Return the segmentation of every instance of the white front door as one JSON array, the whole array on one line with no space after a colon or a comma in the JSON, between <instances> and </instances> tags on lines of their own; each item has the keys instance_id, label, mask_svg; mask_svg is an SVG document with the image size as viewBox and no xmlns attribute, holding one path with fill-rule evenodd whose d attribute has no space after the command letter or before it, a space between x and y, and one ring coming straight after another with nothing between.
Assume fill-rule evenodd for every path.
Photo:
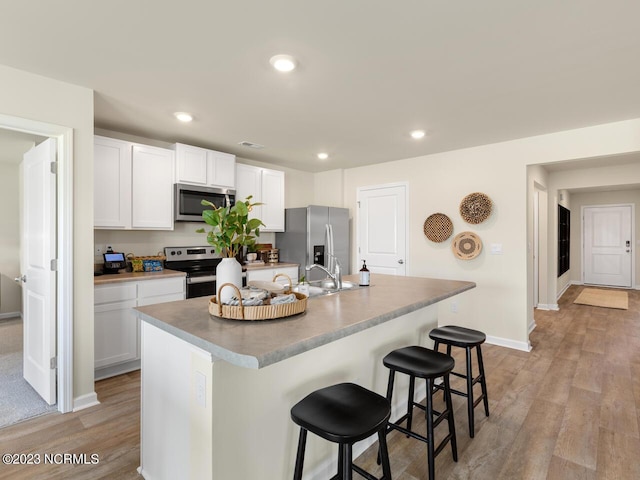
<instances>
[{"instance_id":1,"label":"white front door","mask_svg":"<svg viewBox=\"0 0 640 480\"><path fill-rule=\"evenodd\" d=\"M365 260L370 272L396 275L406 275L406 244L407 204L406 200L407 190L406 185L395 185L358 188L358 266L357 271Z\"/></svg>"},{"instance_id":2,"label":"white front door","mask_svg":"<svg viewBox=\"0 0 640 480\"><path fill-rule=\"evenodd\" d=\"M26 153L22 165L23 190L22 199L22 252L21 259L24 336L23 366L25 379L49 405L56 404L56 370L52 362L56 355L56 274L52 267L52 262L56 257L56 178L52 171L51 163L56 160L56 139L48 139Z\"/></svg>"},{"instance_id":3,"label":"white front door","mask_svg":"<svg viewBox=\"0 0 640 480\"><path fill-rule=\"evenodd\" d=\"M584 220L583 229L584 253L584 283L590 284L625 287L632 287L632 248L633 244L632 233L632 205L617 205L612 206L584 207L583 216Z\"/></svg>"}]
</instances>

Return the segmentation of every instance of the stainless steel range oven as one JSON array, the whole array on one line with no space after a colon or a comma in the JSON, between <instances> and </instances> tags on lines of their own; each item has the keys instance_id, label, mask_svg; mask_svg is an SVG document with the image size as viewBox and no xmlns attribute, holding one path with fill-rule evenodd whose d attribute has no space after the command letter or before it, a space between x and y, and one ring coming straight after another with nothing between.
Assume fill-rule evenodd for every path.
<instances>
[{"instance_id":1,"label":"stainless steel range oven","mask_svg":"<svg viewBox=\"0 0 640 480\"><path fill-rule=\"evenodd\" d=\"M164 250L166 258L165 268L184 272L187 274L186 281L186 299L191 298L216 295L216 277L215 273L217 265L221 262L222 258L215 253L214 249L210 246L193 246L189 247L166 247ZM244 287L246 284L246 272L243 271L242 279Z\"/></svg>"}]
</instances>

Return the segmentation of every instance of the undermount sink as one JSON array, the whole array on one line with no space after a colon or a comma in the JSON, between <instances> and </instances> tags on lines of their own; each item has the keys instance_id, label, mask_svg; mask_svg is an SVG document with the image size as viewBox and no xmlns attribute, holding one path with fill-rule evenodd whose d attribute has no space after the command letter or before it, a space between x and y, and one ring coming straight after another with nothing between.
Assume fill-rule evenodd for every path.
<instances>
[{"instance_id":1,"label":"undermount sink","mask_svg":"<svg viewBox=\"0 0 640 480\"><path fill-rule=\"evenodd\" d=\"M341 291L357 289L362 287L350 281L342 281L342 288L336 290L333 280L329 279L324 279L322 280L315 280L308 283L309 297L313 297L333 294L341 292ZM299 292L299 285L295 285L292 291Z\"/></svg>"}]
</instances>

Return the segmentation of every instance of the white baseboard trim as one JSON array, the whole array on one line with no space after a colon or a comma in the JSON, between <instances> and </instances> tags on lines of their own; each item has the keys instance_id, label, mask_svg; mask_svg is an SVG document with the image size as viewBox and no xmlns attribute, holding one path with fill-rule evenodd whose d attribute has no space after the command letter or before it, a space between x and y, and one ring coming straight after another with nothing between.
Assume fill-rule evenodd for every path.
<instances>
[{"instance_id":1,"label":"white baseboard trim","mask_svg":"<svg viewBox=\"0 0 640 480\"><path fill-rule=\"evenodd\" d=\"M22 318L22 316L21 312L8 312L6 313L0 313L0 320L7 319L16 318L14 317Z\"/></svg>"},{"instance_id":2,"label":"white baseboard trim","mask_svg":"<svg viewBox=\"0 0 640 480\"><path fill-rule=\"evenodd\" d=\"M74 398L73 405L73 412L75 412L100 404L97 398L97 394L94 392Z\"/></svg>"},{"instance_id":3,"label":"white baseboard trim","mask_svg":"<svg viewBox=\"0 0 640 480\"><path fill-rule=\"evenodd\" d=\"M537 325L536 324L534 320L529 326L528 331L529 335L535 329Z\"/></svg>"},{"instance_id":4,"label":"white baseboard trim","mask_svg":"<svg viewBox=\"0 0 640 480\"><path fill-rule=\"evenodd\" d=\"M517 350L523 351L530 352L532 348L530 342L522 342L504 338L491 336L487 335L486 342L490 344L510 348Z\"/></svg>"},{"instance_id":5,"label":"white baseboard trim","mask_svg":"<svg viewBox=\"0 0 640 480\"><path fill-rule=\"evenodd\" d=\"M557 294L556 301L558 301L570 286L574 283L570 282Z\"/></svg>"},{"instance_id":6,"label":"white baseboard trim","mask_svg":"<svg viewBox=\"0 0 640 480\"><path fill-rule=\"evenodd\" d=\"M559 307L558 304L538 304L538 306L536 307L538 310L551 311L559 311Z\"/></svg>"}]
</instances>

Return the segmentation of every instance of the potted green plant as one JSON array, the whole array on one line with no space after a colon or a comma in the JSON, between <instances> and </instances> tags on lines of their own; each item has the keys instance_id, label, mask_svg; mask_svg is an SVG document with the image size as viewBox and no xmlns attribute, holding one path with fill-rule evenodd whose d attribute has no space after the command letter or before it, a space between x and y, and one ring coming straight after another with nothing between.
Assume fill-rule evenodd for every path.
<instances>
[{"instance_id":1,"label":"potted green plant","mask_svg":"<svg viewBox=\"0 0 640 480\"><path fill-rule=\"evenodd\" d=\"M261 205L260 203L251 203L252 196L248 196L245 201L238 201L232 206L217 207L210 201L202 200L201 204L213 208L202 212L203 220L212 228L207 231L203 228L197 230L198 233L207 233L207 243L213 246L216 252L224 257L216 269L216 282L219 287L225 283L232 283L241 289L242 283L242 267L235 258L242 252L244 247L253 247L260 232L259 228L265 224L258 218L249 218L249 214L254 206ZM219 302L224 303L230 299L234 292L232 288L226 288L220 294Z\"/></svg>"}]
</instances>

